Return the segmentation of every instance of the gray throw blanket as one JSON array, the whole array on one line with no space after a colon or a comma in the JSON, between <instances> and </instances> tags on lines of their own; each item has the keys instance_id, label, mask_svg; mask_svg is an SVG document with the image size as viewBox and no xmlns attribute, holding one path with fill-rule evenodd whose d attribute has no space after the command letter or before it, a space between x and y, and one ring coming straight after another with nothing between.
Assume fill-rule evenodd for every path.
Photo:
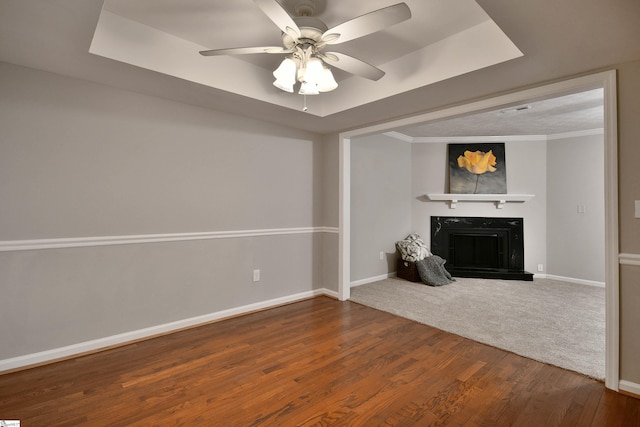
<instances>
[{"instance_id":1,"label":"gray throw blanket","mask_svg":"<svg viewBox=\"0 0 640 427\"><path fill-rule=\"evenodd\" d=\"M447 261L436 255L433 255L416 262L416 266L420 277L424 284L432 286L440 286L449 284L455 281L449 272L445 269L444 265Z\"/></svg>"}]
</instances>

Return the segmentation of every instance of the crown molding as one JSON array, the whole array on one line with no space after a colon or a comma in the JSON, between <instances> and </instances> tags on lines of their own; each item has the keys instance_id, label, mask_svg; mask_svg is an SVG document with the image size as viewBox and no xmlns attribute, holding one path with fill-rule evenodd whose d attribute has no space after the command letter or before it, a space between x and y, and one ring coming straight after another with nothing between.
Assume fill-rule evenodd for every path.
<instances>
[{"instance_id":1,"label":"crown molding","mask_svg":"<svg viewBox=\"0 0 640 427\"><path fill-rule=\"evenodd\" d=\"M596 128L587 130L566 132L546 135L504 135L482 136L459 136L437 137L414 137L395 131L384 132L384 135L404 142L415 143L472 143L495 142L510 142L533 141L544 141L553 140L604 134L604 128Z\"/></svg>"},{"instance_id":2,"label":"crown molding","mask_svg":"<svg viewBox=\"0 0 640 427\"><path fill-rule=\"evenodd\" d=\"M576 137L580 137L596 135L604 135L604 128L596 128L594 129L559 133L547 135L547 140L563 139Z\"/></svg>"},{"instance_id":3,"label":"crown molding","mask_svg":"<svg viewBox=\"0 0 640 427\"><path fill-rule=\"evenodd\" d=\"M398 140L405 142L412 143L414 142L414 137L395 131L389 131L391 132L386 132L382 134L389 137Z\"/></svg>"},{"instance_id":4,"label":"crown molding","mask_svg":"<svg viewBox=\"0 0 640 427\"><path fill-rule=\"evenodd\" d=\"M547 141L547 135L505 135L503 136L473 136L451 137L419 137L413 138L413 143L473 143L496 142L511 142L534 141Z\"/></svg>"}]
</instances>

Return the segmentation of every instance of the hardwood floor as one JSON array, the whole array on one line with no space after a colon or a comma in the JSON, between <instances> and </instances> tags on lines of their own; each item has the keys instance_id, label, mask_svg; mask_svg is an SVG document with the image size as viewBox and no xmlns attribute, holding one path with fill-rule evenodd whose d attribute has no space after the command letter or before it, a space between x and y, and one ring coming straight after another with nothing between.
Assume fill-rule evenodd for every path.
<instances>
[{"instance_id":1,"label":"hardwood floor","mask_svg":"<svg viewBox=\"0 0 640 427\"><path fill-rule=\"evenodd\" d=\"M0 419L20 419L23 426L141 426L156 425L213 426L379 425L529 426L640 426L640 401L605 389L602 383L568 371L528 359L358 304L319 297L106 351L24 371L0 375Z\"/></svg>"}]
</instances>

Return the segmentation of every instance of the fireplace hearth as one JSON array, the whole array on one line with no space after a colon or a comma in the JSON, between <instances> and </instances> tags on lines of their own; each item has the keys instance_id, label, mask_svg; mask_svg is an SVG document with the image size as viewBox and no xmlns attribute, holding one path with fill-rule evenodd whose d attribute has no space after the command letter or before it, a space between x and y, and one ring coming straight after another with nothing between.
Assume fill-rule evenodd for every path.
<instances>
[{"instance_id":1,"label":"fireplace hearth","mask_svg":"<svg viewBox=\"0 0 640 427\"><path fill-rule=\"evenodd\" d=\"M445 266L452 276L520 280L532 281L534 275L524 270L524 259L523 218L450 217L439 217L431 217L431 252L447 260Z\"/></svg>"}]
</instances>

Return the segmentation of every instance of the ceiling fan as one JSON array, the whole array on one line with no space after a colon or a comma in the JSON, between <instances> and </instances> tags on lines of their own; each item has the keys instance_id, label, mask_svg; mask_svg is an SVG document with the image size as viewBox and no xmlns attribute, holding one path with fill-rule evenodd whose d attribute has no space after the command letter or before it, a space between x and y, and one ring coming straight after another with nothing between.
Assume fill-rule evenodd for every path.
<instances>
[{"instance_id":1,"label":"ceiling fan","mask_svg":"<svg viewBox=\"0 0 640 427\"><path fill-rule=\"evenodd\" d=\"M260 53L288 55L274 72L275 86L287 92L293 92L293 87L297 82L301 83L299 94L312 95L333 90L337 85L328 65L338 68L349 73L375 81L379 80L385 73L377 67L353 57L339 52L323 52L327 45L339 44L371 34L410 18L412 13L406 3L399 3L367 13L330 28L319 19L313 16L316 9L316 0L298 0L295 5L296 17L292 17L276 0L253 0L265 14L282 32L283 46L245 47L208 50L199 51L204 56L256 54Z\"/></svg>"}]
</instances>

